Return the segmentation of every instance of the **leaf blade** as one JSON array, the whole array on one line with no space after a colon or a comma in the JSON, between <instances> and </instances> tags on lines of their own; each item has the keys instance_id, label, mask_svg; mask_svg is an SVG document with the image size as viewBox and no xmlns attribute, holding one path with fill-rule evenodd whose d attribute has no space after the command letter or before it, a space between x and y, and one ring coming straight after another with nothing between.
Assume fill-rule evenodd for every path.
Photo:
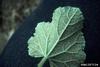
<instances>
[{"instance_id":1,"label":"leaf blade","mask_svg":"<svg viewBox=\"0 0 100 67\"><path fill-rule=\"evenodd\" d=\"M69 7L60 7L58 8L54 11L51 23L49 22L42 22L38 24L36 28L36 32L34 34L33 41L36 41L37 43L31 41L31 39L29 39L28 43L29 45L27 46L30 46L29 49L30 56L39 57L43 57L48 59L52 59L54 60L50 60L51 65L49 66L53 67L57 66L58 60L59 62L60 63L64 63L64 66L62 67L71 66L67 64L71 64L69 63L72 62L73 64L77 62L78 65L84 61L85 60L85 56L86 56L83 50L85 45L85 40L83 36L83 32L82 34L81 30L83 27L83 18L84 20L82 13L79 9L80 8L71 7L67 6ZM32 51L32 47L36 49L34 49ZM34 45L36 47L33 47ZM64 55L64 60L63 58ZM66 62L69 61L70 61L70 62ZM33 46L32 45L33 42ZM71 67L73 67L72 65ZM34 52L35 51L37 52ZM72 59L73 58L75 59ZM53 63L54 62L56 63Z\"/></svg>"}]
</instances>

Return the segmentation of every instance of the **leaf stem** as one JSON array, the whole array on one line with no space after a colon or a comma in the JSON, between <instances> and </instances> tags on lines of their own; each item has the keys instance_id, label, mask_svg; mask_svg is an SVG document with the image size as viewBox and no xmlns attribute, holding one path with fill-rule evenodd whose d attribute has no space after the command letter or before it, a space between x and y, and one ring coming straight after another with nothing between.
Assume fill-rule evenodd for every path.
<instances>
[{"instance_id":1,"label":"leaf stem","mask_svg":"<svg viewBox=\"0 0 100 67\"><path fill-rule=\"evenodd\" d=\"M40 62L38 65L38 67L43 67L44 64L47 59L45 56Z\"/></svg>"}]
</instances>

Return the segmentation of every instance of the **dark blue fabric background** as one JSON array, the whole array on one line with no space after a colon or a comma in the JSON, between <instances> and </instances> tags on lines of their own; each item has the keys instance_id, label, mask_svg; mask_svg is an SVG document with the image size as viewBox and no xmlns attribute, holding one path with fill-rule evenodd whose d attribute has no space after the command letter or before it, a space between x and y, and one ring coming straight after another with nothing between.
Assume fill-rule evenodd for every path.
<instances>
[{"instance_id":1,"label":"dark blue fabric background","mask_svg":"<svg viewBox=\"0 0 100 67\"><path fill-rule=\"evenodd\" d=\"M0 57L0 65L1 65L0 67L36 67L37 63L39 62L41 58L40 59L36 59L29 56L27 52L28 48L27 50L27 41L30 37L34 31L35 28L38 22L43 21L51 21L53 10L60 6L72 6L79 7L83 13L83 14L85 18L84 28L83 31L85 36L86 42L86 44L85 51L87 55L85 63L98 63L99 65L100 59L100 54L99 56L100 46L100 41L99 43L100 39L99 34L100 28L99 21L100 23L99 16L100 18L99 11L100 13L99 4L100 4L99 0L43 0L43 1L40 5L32 15L28 17L27 18L17 31L15 33L11 39L9 41L3 52L3 53ZM49 67L48 63L49 62L45 63L44 67Z\"/></svg>"}]
</instances>

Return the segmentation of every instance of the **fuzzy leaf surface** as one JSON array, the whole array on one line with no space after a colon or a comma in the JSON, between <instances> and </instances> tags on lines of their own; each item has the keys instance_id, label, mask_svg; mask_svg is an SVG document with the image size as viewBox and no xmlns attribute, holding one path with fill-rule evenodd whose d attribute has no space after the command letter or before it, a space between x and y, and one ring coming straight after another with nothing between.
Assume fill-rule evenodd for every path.
<instances>
[{"instance_id":1,"label":"fuzzy leaf surface","mask_svg":"<svg viewBox=\"0 0 100 67\"><path fill-rule=\"evenodd\" d=\"M30 38L28 41L28 50L29 48L28 52L30 56L38 58L39 57L47 58L48 59L50 63L50 67L79 67L81 63L83 63L85 59L86 56L84 52L85 40L82 32L81 31L83 27L83 21L84 19L82 13L79 8L73 7L67 6L69 7L60 7L55 10L53 14L52 21L50 22L40 22L35 29L35 33Z\"/></svg>"}]
</instances>

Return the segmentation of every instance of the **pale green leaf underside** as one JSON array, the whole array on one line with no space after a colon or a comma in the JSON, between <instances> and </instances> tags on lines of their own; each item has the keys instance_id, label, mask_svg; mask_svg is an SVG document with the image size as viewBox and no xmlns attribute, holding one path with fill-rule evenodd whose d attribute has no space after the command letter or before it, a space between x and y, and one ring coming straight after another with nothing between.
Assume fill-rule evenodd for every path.
<instances>
[{"instance_id":1,"label":"pale green leaf underside","mask_svg":"<svg viewBox=\"0 0 100 67\"><path fill-rule=\"evenodd\" d=\"M50 22L40 22L35 29L35 32L33 36L31 36L31 37L28 41L28 46L29 50L28 51L30 56L35 57L41 57L49 59L50 63L50 66L53 67L79 67L79 65L81 62L82 64L85 59L85 54L83 50L84 50L85 42L83 34L81 31L83 24L83 19L84 19L82 14L80 10L78 9L80 8L73 7L67 6L69 7L60 7L55 10L53 14L52 21Z\"/></svg>"}]
</instances>

